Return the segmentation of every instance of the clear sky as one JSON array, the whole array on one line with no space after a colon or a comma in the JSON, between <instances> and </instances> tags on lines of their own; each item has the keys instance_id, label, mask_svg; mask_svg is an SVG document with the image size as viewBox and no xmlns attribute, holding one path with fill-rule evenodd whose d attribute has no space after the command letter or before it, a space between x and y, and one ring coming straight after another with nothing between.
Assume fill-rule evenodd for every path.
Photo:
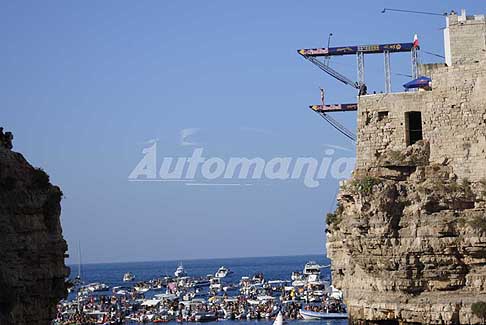
<instances>
[{"instance_id":1,"label":"clear sky","mask_svg":"<svg viewBox=\"0 0 486 325\"><path fill-rule=\"evenodd\" d=\"M418 33L423 50L443 55L442 30L446 22L443 17L380 12L385 7L441 12L466 8L470 14L485 13L484 1L316 1L225 1L2 1L0 5L1 48L0 63L0 125L14 132L14 149L23 153L32 164L44 168L64 192L62 223L73 263L77 259L76 242L81 241L85 262L129 261L322 253L325 249L324 216L332 206L338 182L329 177L316 188L308 188L299 180L254 182L252 186L188 186L183 183L129 182L128 175L141 159L148 140L158 139L158 156L188 157L196 147L203 147L205 155L226 160L232 157L311 157L322 158L331 145L349 149L337 149L334 158L354 156L353 144L329 127L319 116L307 109L307 105L319 102L319 86L325 86L327 102L354 102L355 90L326 76L295 52L300 48L326 46L328 33L333 32L332 46L408 42ZM383 56L377 55L366 60L366 78L370 91L383 89ZM356 80L355 57L331 59L331 65ZM410 74L409 55L400 54L392 57L393 73ZM190 139L198 146L181 146L181 131L189 128L200 129ZM355 129L355 112L334 115L349 128ZM410 78L394 74L394 91ZM442 59L422 53L423 61L436 62Z\"/></svg>"}]
</instances>

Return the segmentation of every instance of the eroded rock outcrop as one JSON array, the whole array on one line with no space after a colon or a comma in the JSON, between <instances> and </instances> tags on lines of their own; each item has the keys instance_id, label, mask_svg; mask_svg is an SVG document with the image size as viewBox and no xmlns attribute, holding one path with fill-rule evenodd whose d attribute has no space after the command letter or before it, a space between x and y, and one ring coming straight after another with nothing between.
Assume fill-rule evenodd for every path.
<instances>
[{"instance_id":1,"label":"eroded rock outcrop","mask_svg":"<svg viewBox=\"0 0 486 325\"><path fill-rule=\"evenodd\" d=\"M442 163L430 163L428 158L430 150L428 141L421 141L401 151L389 151L378 159L374 166L356 169L352 178L342 184L336 213L328 215L327 253L332 260L333 283L337 287L343 289L352 319L355 323L401 323L468 324L481 322L471 313L471 304L478 301L486 301L486 180L472 182L457 177L445 158Z\"/></svg>"},{"instance_id":2,"label":"eroded rock outcrop","mask_svg":"<svg viewBox=\"0 0 486 325\"><path fill-rule=\"evenodd\" d=\"M65 277L69 274L69 269L65 266L64 261L67 245L62 235L60 219L62 193L59 187L50 184L49 177L43 170L32 167L21 154L11 150L13 136L9 133L3 133L3 128L0 132L0 324L48 324L55 316L57 302L66 295Z\"/></svg>"}]
</instances>

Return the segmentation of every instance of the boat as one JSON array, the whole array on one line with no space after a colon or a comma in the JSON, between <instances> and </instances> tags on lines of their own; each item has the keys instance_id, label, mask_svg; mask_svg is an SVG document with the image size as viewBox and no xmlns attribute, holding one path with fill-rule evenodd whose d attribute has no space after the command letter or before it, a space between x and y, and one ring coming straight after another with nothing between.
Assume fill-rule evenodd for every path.
<instances>
[{"instance_id":1,"label":"boat","mask_svg":"<svg viewBox=\"0 0 486 325\"><path fill-rule=\"evenodd\" d=\"M108 314L108 312L96 311L91 311L86 313L87 316L92 319L92 323L97 324L105 324L105 319L107 318Z\"/></svg>"},{"instance_id":2,"label":"boat","mask_svg":"<svg viewBox=\"0 0 486 325\"><path fill-rule=\"evenodd\" d=\"M201 279L199 280L195 280L194 283L194 287L197 288L208 287L210 285L210 281L209 280Z\"/></svg>"},{"instance_id":3,"label":"boat","mask_svg":"<svg viewBox=\"0 0 486 325\"><path fill-rule=\"evenodd\" d=\"M298 279L296 280L291 283L293 287L301 287L305 286L307 282L303 279Z\"/></svg>"},{"instance_id":4,"label":"boat","mask_svg":"<svg viewBox=\"0 0 486 325\"><path fill-rule=\"evenodd\" d=\"M112 288L112 293L115 295L125 295L129 294L132 290L132 288L127 286L116 286Z\"/></svg>"},{"instance_id":5,"label":"boat","mask_svg":"<svg viewBox=\"0 0 486 325\"><path fill-rule=\"evenodd\" d=\"M303 275L307 277L307 276L312 275L320 275L321 271L321 266L314 261L310 261L305 264L303 272Z\"/></svg>"},{"instance_id":6,"label":"boat","mask_svg":"<svg viewBox=\"0 0 486 325\"><path fill-rule=\"evenodd\" d=\"M107 291L109 290L109 286L105 284L96 282L97 283L91 283L83 286L79 288L78 296L79 295L87 295L91 293L98 292L102 292Z\"/></svg>"},{"instance_id":7,"label":"boat","mask_svg":"<svg viewBox=\"0 0 486 325\"><path fill-rule=\"evenodd\" d=\"M183 277L187 275L183 266L182 263L180 264L179 265L174 273L175 277Z\"/></svg>"},{"instance_id":8,"label":"boat","mask_svg":"<svg viewBox=\"0 0 486 325\"><path fill-rule=\"evenodd\" d=\"M223 291L226 292L235 291L239 289L240 288L236 285L232 284L228 285L227 285L222 288Z\"/></svg>"},{"instance_id":9,"label":"boat","mask_svg":"<svg viewBox=\"0 0 486 325\"><path fill-rule=\"evenodd\" d=\"M273 325L283 325L284 323L283 319L283 315L282 315L281 311L279 311L277 316L274 322L273 321Z\"/></svg>"},{"instance_id":10,"label":"boat","mask_svg":"<svg viewBox=\"0 0 486 325\"><path fill-rule=\"evenodd\" d=\"M293 281L300 280L303 278L302 273L298 271L293 271L295 272L292 272L291 276L291 280Z\"/></svg>"},{"instance_id":11,"label":"boat","mask_svg":"<svg viewBox=\"0 0 486 325\"><path fill-rule=\"evenodd\" d=\"M103 283L92 283L88 285L88 290L90 290L92 292L102 292L107 291L109 290L109 286Z\"/></svg>"},{"instance_id":12,"label":"boat","mask_svg":"<svg viewBox=\"0 0 486 325\"><path fill-rule=\"evenodd\" d=\"M210 280L210 283L209 290L218 292L222 290L222 288L221 279L216 277Z\"/></svg>"},{"instance_id":13,"label":"boat","mask_svg":"<svg viewBox=\"0 0 486 325\"><path fill-rule=\"evenodd\" d=\"M215 277L220 278L224 278L228 275L232 273L229 269L223 266L221 266L215 274Z\"/></svg>"},{"instance_id":14,"label":"boat","mask_svg":"<svg viewBox=\"0 0 486 325\"><path fill-rule=\"evenodd\" d=\"M123 278L123 282L130 282L134 280L135 279L135 275L133 274L134 273L128 272L124 274Z\"/></svg>"},{"instance_id":15,"label":"boat","mask_svg":"<svg viewBox=\"0 0 486 325\"><path fill-rule=\"evenodd\" d=\"M84 283L81 276L81 249L80 242L78 242L78 268L77 266L78 271L76 277L71 281L71 285L68 288L68 293L75 292L77 292Z\"/></svg>"},{"instance_id":16,"label":"boat","mask_svg":"<svg viewBox=\"0 0 486 325\"><path fill-rule=\"evenodd\" d=\"M265 282L264 278L264 274L260 272L261 273L257 273L253 275L252 280L252 284L263 284Z\"/></svg>"},{"instance_id":17,"label":"boat","mask_svg":"<svg viewBox=\"0 0 486 325\"><path fill-rule=\"evenodd\" d=\"M134 287L134 289L137 293L142 294L148 292L150 289L146 287Z\"/></svg>"},{"instance_id":18,"label":"boat","mask_svg":"<svg viewBox=\"0 0 486 325\"><path fill-rule=\"evenodd\" d=\"M333 319L347 319L348 317L348 313L328 312L318 312L300 309L299 312L303 319L306 320L312 320Z\"/></svg>"},{"instance_id":19,"label":"boat","mask_svg":"<svg viewBox=\"0 0 486 325\"><path fill-rule=\"evenodd\" d=\"M239 286L243 287L245 286L249 286L251 283L251 281L249 277L247 276L243 276L240 281L239 284Z\"/></svg>"},{"instance_id":20,"label":"boat","mask_svg":"<svg viewBox=\"0 0 486 325\"><path fill-rule=\"evenodd\" d=\"M199 312L194 315L194 320L197 322L210 322L217 321L218 319L217 315L215 313L205 312Z\"/></svg>"}]
</instances>

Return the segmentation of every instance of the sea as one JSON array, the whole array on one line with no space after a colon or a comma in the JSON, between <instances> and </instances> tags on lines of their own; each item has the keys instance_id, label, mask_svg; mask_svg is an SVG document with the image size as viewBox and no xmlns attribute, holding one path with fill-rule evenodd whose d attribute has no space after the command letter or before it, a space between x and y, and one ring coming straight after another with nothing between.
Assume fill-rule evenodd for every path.
<instances>
[{"instance_id":1,"label":"sea","mask_svg":"<svg viewBox=\"0 0 486 325\"><path fill-rule=\"evenodd\" d=\"M166 275L172 275L178 266L182 264L189 277L196 277L205 276L216 272L221 265L227 267L233 272L225 278L225 282L232 283L238 283L242 276L250 276L262 272L266 280L289 280L293 271L302 271L307 262L314 261L322 265L329 265L331 261L323 255L303 255L301 256L286 256L264 257L206 259L167 261L133 262L121 263L84 264L80 269L84 283L99 282L106 283L109 287L127 285L121 280L126 272L132 272L136 277L136 281L144 281L162 277ZM331 324L336 325L347 324L347 320L337 320L315 321L294 320L287 322L295 324L301 323L306 325L321 324ZM223 320L216 322L229 324L243 323L247 324L270 325L274 321L258 320ZM322 270L322 279L331 280L330 270L326 268ZM78 265L71 265L71 277L74 278L77 274Z\"/></svg>"}]
</instances>

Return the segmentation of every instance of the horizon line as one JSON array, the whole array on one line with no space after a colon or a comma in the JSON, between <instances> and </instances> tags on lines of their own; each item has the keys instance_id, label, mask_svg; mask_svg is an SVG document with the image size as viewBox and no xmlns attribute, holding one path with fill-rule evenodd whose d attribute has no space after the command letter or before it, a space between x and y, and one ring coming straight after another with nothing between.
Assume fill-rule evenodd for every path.
<instances>
[{"instance_id":1,"label":"horizon line","mask_svg":"<svg viewBox=\"0 0 486 325\"><path fill-rule=\"evenodd\" d=\"M288 257L294 257L317 256L322 256L328 258L325 251L322 253L298 254L294 255L281 255L259 256L248 256L226 257L220 257L198 258L171 259L161 260L156 260L134 261L124 261L102 262L92 262L82 263L82 265L110 264L118 264L139 263L143 263L166 262L173 262L196 261L214 260L229 259L240 259L263 258ZM68 266L77 266L77 263L65 264Z\"/></svg>"}]
</instances>

